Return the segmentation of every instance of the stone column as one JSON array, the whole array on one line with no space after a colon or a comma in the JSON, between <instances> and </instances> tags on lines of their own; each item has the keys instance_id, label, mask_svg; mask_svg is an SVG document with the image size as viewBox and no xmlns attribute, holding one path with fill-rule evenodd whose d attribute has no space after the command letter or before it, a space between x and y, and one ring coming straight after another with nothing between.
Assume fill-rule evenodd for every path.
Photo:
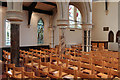
<instances>
[{"instance_id":1,"label":"stone column","mask_svg":"<svg viewBox=\"0 0 120 80\"><path fill-rule=\"evenodd\" d=\"M68 19L69 20L68 14L69 16L68 12L69 14L69 0L64 0L64 1L63 3L62 0L61 1L61 2L57 2L57 6L58 16L57 21L57 25L59 28L59 54L60 58L62 53L63 54L65 51L65 33L64 35L65 31L65 29L68 25L69 23Z\"/></svg>"},{"instance_id":2,"label":"stone column","mask_svg":"<svg viewBox=\"0 0 120 80\"><path fill-rule=\"evenodd\" d=\"M19 66L19 24L16 24L12 23L11 26L11 63L13 63L17 66Z\"/></svg>"},{"instance_id":3,"label":"stone column","mask_svg":"<svg viewBox=\"0 0 120 80\"><path fill-rule=\"evenodd\" d=\"M68 25L69 24L65 24L68 23L68 20L58 20L59 25L58 23L59 29L59 53L60 57L62 53L63 54L65 51L65 44L66 46L65 41L65 30Z\"/></svg>"},{"instance_id":4,"label":"stone column","mask_svg":"<svg viewBox=\"0 0 120 80\"><path fill-rule=\"evenodd\" d=\"M49 38L50 36L50 47L53 48L54 48L54 27L49 27L50 33Z\"/></svg>"},{"instance_id":5,"label":"stone column","mask_svg":"<svg viewBox=\"0 0 120 80\"><path fill-rule=\"evenodd\" d=\"M82 45L83 51L88 52L92 51L91 50L91 34L92 24L82 24L83 33L82 31L83 35L82 39L83 37L82 41Z\"/></svg>"},{"instance_id":6,"label":"stone column","mask_svg":"<svg viewBox=\"0 0 120 80\"><path fill-rule=\"evenodd\" d=\"M49 27L49 33L50 31L49 35L50 43L49 43L51 48L54 48L54 32L55 26L53 26L53 18L54 17L50 16Z\"/></svg>"},{"instance_id":7,"label":"stone column","mask_svg":"<svg viewBox=\"0 0 120 80\"><path fill-rule=\"evenodd\" d=\"M22 22L22 5L23 7L22 2L7 2L7 16L6 14L7 18L7 21L8 19L11 23L11 63L14 63L16 65L14 66L19 66L19 39L20 41L19 36L19 32L20 22Z\"/></svg>"}]
</instances>

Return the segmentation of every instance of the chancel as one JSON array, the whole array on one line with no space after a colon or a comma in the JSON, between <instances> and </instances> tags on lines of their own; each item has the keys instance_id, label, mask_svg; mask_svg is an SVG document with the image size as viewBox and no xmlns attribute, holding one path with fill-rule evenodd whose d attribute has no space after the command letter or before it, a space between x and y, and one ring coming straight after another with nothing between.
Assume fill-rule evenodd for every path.
<instances>
[{"instance_id":1,"label":"chancel","mask_svg":"<svg viewBox=\"0 0 120 80\"><path fill-rule=\"evenodd\" d=\"M119 21L120 17L120 2L111 2L108 0L103 1L101 0L94 0L82 1L78 2L70 0L60 1L44 0L43 2L39 1L35 2L32 0L26 2L26 0L19 0L19 2L16 0L0 0L1 5L0 6L0 53L1 57L0 58L0 75L1 79L10 79L14 80L19 79L62 79L68 80L79 79L87 80L92 79L101 79L120 80L120 66L119 62L120 58L120 25ZM109 9L109 14L108 12Z\"/></svg>"}]
</instances>

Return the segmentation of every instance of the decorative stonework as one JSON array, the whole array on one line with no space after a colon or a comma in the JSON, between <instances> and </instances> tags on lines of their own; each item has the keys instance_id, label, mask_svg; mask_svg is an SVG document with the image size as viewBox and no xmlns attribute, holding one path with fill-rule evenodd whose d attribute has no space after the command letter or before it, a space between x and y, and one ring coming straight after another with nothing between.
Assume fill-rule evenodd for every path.
<instances>
[{"instance_id":1,"label":"decorative stonework","mask_svg":"<svg viewBox=\"0 0 120 80\"><path fill-rule=\"evenodd\" d=\"M11 21L22 21L22 2L7 2L7 15L6 15L8 20Z\"/></svg>"},{"instance_id":2,"label":"decorative stonework","mask_svg":"<svg viewBox=\"0 0 120 80\"><path fill-rule=\"evenodd\" d=\"M7 11L7 20L12 21L17 21L21 22L22 20L22 13L18 11Z\"/></svg>"}]
</instances>

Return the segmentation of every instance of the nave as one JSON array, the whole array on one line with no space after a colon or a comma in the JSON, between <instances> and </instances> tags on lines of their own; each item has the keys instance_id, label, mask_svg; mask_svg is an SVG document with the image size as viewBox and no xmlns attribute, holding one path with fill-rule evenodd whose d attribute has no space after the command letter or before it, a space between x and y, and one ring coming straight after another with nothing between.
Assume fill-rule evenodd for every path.
<instances>
[{"instance_id":1,"label":"nave","mask_svg":"<svg viewBox=\"0 0 120 80\"><path fill-rule=\"evenodd\" d=\"M0 71L0 78L9 80L10 79L14 80L15 79L39 79L37 80L44 79L49 79L49 80L53 79L78 80L76 79L88 80L95 79L99 80L103 79L112 80L119 80L120 78L120 38L120 22L119 24L120 16L119 18L120 10L120 2L109 2L109 0L104 0L106 1L101 2L101 0L81 0L77 2L74 0L65 0L65 2L61 0L57 2L58 1L44 0L43 2L39 1L30 1L20 0L16 3L15 0L8 1L10 0L0 0L0 15L0 66L1 64Z\"/></svg>"}]
</instances>

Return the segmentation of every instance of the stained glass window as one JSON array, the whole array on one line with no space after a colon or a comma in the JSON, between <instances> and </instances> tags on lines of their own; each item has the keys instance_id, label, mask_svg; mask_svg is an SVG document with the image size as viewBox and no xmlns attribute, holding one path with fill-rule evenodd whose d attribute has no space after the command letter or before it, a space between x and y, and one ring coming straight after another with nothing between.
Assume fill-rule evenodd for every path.
<instances>
[{"instance_id":1,"label":"stained glass window","mask_svg":"<svg viewBox=\"0 0 120 80\"><path fill-rule=\"evenodd\" d=\"M10 31L11 33L10 28L11 28L10 23L7 19L6 21L6 45L10 45L11 38L10 35L11 34Z\"/></svg>"},{"instance_id":2,"label":"stained glass window","mask_svg":"<svg viewBox=\"0 0 120 80\"><path fill-rule=\"evenodd\" d=\"M73 5L69 5L69 18L70 20L74 20L74 6Z\"/></svg>"},{"instance_id":3,"label":"stained glass window","mask_svg":"<svg viewBox=\"0 0 120 80\"><path fill-rule=\"evenodd\" d=\"M81 22L81 14L79 10L74 6L73 5L69 5L69 20L70 28L76 28L74 27L81 28L81 24L80 26Z\"/></svg>"},{"instance_id":4,"label":"stained glass window","mask_svg":"<svg viewBox=\"0 0 120 80\"><path fill-rule=\"evenodd\" d=\"M37 26L38 30L38 34L37 36L38 42L38 44L43 44L44 42L44 23L42 19L41 18L38 22L38 28Z\"/></svg>"},{"instance_id":5,"label":"stained glass window","mask_svg":"<svg viewBox=\"0 0 120 80\"><path fill-rule=\"evenodd\" d=\"M81 28L83 26L79 25L81 24L81 14L79 10L77 8L77 14L76 12L77 17L76 15L77 19L77 28Z\"/></svg>"}]
</instances>

